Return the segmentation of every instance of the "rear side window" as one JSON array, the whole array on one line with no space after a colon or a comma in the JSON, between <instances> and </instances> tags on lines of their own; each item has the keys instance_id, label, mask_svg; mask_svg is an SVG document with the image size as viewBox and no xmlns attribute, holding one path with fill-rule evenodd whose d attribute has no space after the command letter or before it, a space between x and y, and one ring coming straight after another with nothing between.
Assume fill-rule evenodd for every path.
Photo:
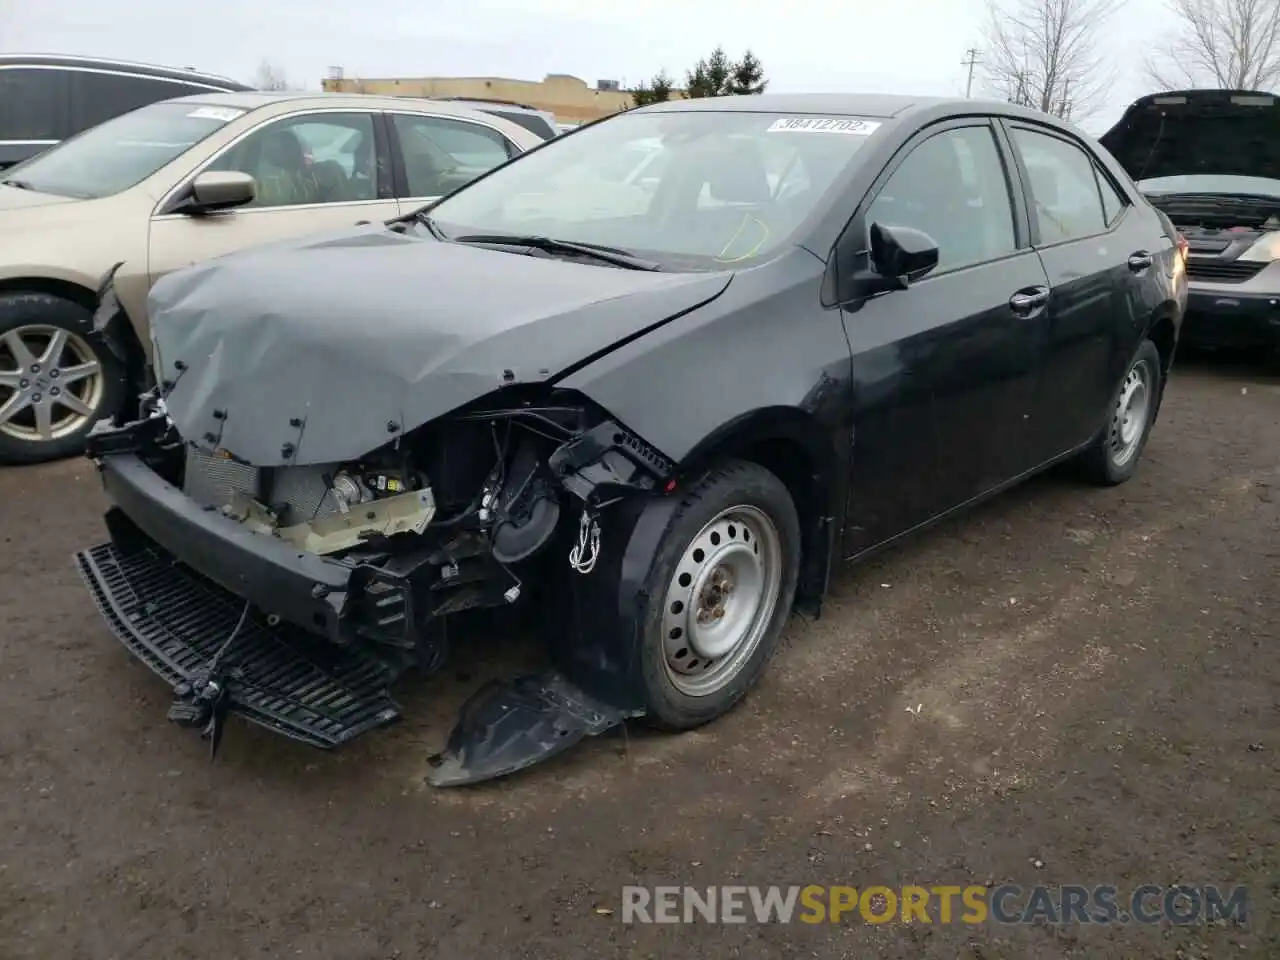
<instances>
[{"instance_id":1,"label":"rear side window","mask_svg":"<svg viewBox=\"0 0 1280 960\"><path fill-rule=\"evenodd\" d=\"M1030 181L1030 190L1039 227L1041 243L1048 244L1087 237L1104 231L1109 221L1104 210L1094 163L1082 149L1060 138L1020 128L1013 128L1013 140L1020 153Z\"/></svg>"},{"instance_id":2,"label":"rear side window","mask_svg":"<svg viewBox=\"0 0 1280 960\"><path fill-rule=\"evenodd\" d=\"M517 150L496 130L475 123L449 118L397 114L391 117L399 138L409 197L433 197L445 195L493 168L506 162Z\"/></svg>"},{"instance_id":3,"label":"rear side window","mask_svg":"<svg viewBox=\"0 0 1280 960\"><path fill-rule=\"evenodd\" d=\"M77 130L86 129L140 107L163 100L210 91L178 82L109 72L75 71L69 73L71 89L72 117Z\"/></svg>"},{"instance_id":4,"label":"rear side window","mask_svg":"<svg viewBox=\"0 0 1280 960\"><path fill-rule=\"evenodd\" d=\"M525 129L544 139L553 139L557 134L555 128L544 118L537 114L513 111L507 112L497 109L483 108L486 112L519 125Z\"/></svg>"},{"instance_id":5,"label":"rear side window","mask_svg":"<svg viewBox=\"0 0 1280 960\"><path fill-rule=\"evenodd\" d=\"M0 68L0 141L58 141L72 134L68 72L56 69Z\"/></svg>"}]
</instances>

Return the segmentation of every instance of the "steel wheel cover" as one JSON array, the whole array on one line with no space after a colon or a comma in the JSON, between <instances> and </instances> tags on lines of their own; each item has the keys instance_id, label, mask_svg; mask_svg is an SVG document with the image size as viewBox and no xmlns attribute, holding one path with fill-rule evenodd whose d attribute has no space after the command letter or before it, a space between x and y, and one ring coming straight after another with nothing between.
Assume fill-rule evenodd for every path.
<instances>
[{"instance_id":1,"label":"steel wheel cover","mask_svg":"<svg viewBox=\"0 0 1280 960\"><path fill-rule=\"evenodd\" d=\"M680 693L693 697L712 695L727 687L748 663L764 637L776 611L781 591L783 559L780 534L773 520L758 507L741 505L727 508L706 524L684 549L666 592L662 622L664 665L669 680Z\"/></svg>"},{"instance_id":2,"label":"steel wheel cover","mask_svg":"<svg viewBox=\"0 0 1280 960\"><path fill-rule=\"evenodd\" d=\"M1152 378L1149 366L1145 361L1134 366L1126 376L1109 425L1109 448L1113 463L1117 466L1124 466L1134 457L1144 435L1152 404Z\"/></svg>"}]
</instances>

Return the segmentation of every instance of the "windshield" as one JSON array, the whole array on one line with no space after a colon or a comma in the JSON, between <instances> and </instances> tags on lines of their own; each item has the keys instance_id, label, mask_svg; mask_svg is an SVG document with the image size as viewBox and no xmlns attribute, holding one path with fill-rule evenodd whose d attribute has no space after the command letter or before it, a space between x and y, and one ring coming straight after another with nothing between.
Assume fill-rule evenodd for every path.
<instances>
[{"instance_id":1,"label":"windshield","mask_svg":"<svg viewBox=\"0 0 1280 960\"><path fill-rule=\"evenodd\" d=\"M430 210L434 223L450 239L474 235L533 235L621 249L673 268L709 269L760 259L781 246L814 210L879 122L847 117L790 117L765 113L692 111L623 114L552 142L451 195Z\"/></svg>"},{"instance_id":2,"label":"windshield","mask_svg":"<svg viewBox=\"0 0 1280 960\"><path fill-rule=\"evenodd\" d=\"M111 196L135 185L243 113L242 109L169 101L149 105L96 126L23 163L3 171L0 178L17 181L29 189L45 193L87 199Z\"/></svg>"},{"instance_id":3,"label":"windshield","mask_svg":"<svg viewBox=\"0 0 1280 960\"><path fill-rule=\"evenodd\" d=\"M1144 193L1205 193L1267 195L1280 196L1280 180L1260 177L1233 175L1205 175L1196 174L1168 176L1146 179L1137 184Z\"/></svg>"}]
</instances>

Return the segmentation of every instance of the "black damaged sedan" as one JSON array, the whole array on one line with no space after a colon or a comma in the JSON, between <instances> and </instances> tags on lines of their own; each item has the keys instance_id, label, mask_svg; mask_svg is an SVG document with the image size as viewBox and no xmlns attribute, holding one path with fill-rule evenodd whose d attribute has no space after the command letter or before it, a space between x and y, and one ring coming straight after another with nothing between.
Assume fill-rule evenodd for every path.
<instances>
[{"instance_id":1,"label":"black damaged sedan","mask_svg":"<svg viewBox=\"0 0 1280 960\"><path fill-rule=\"evenodd\" d=\"M313 745L330 748L398 717L388 685L406 669L439 670L476 610L526 607L546 643L547 670L477 690L433 766L432 782L455 785L512 772L633 717L682 731L728 712L760 676L795 605L817 614L833 568L1067 459L1096 484L1119 484L1133 475L1159 408L1185 305L1185 265L1171 224L1146 203L1111 156L1072 126L1005 104L892 97L770 95L663 104L618 115L556 139L403 219L227 256L169 276L153 288L151 357L156 383L129 421L100 426L88 444L111 500L108 541L76 559L113 632L175 689L170 719L202 729L215 745L231 712ZM117 309L107 280L98 322Z\"/></svg>"}]
</instances>

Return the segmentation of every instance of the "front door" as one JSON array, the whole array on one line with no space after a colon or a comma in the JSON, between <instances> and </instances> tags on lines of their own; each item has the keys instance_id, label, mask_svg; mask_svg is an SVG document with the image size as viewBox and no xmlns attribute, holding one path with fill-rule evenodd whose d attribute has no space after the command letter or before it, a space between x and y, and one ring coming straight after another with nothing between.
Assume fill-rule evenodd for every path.
<instances>
[{"instance_id":1,"label":"front door","mask_svg":"<svg viewBox=\"0 0 1280 960\"><path fill-rule=\"evenodd\" d=\"M862 220L919 229L938 242L939 264L931 274L906 289L876 296L844 316L852 352L855 414L847 553L859 552L984 493L1028 468L1023 445L1038 341L1042 334L1048 280L1020 219L1021 207L1010 188L1009 165L987 120L952 123L914 143L877 188Z\"/></svg>"},{"instance_id":2,"label":"front door","mask_svg":"<svg viewBox=\"0 0 1280 960\"><path fill-rule=\"evenodd\" d=\"M315 112L287 116L271 122L231 145L202 170L246 172L255 178L257 197L251 204L217 215L198 217L176 214L154 215L150 226L148 271L151 284L170 272L213 257L273 241L352 226L361 221L381 221L397 216L399 209L391 187L390 168L379 114L359 112Z\"/></svg>"}]
</instances>

